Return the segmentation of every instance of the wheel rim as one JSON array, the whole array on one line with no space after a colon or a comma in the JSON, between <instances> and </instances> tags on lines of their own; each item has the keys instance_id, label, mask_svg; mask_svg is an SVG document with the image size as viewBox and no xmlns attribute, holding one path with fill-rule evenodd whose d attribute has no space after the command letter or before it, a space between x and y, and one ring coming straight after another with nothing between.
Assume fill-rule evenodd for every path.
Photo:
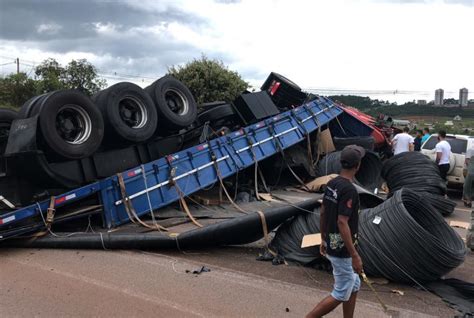
<instances>
[{"instance_id":1,"label":"wheel rim","mask_svg":"<svg viewBox=\"0 0 474 318\"><path fill-rule=\"evenodd\" d=\"M92 126L92 122L90 117L88 113L81 107L77 105L72 104L68 104L61 107L58 112L56 116L56 129L60 137L66 142L70 144L77 145L81 144L88 140L91 134Z\"/></svg>"},{"instance_id":2,"label":"wheel rim","mask_svg":"<svg viewBox=\"0 0 474 318\"><path fill-rule=\"evenodd\" d=\"M181 116L186 115L189 111L189 102L188 100L180 91L172 89L168 89L165 93L165 99L168 106L171 111Z\"/></svg>"},{"instance_id":3,"label":"wheel rim","mask_svg":"<svg viewBox=\"0 0 474 318\"><path fill-rule=\"evenodd\" d=\"M137 129L141 128L145 126L148 120L148 113L146 108L143 102L131 96L125 96L119 103L119 110L120 116L123 122L129 127L133 129Z\"/></svg>"}]
</instances>

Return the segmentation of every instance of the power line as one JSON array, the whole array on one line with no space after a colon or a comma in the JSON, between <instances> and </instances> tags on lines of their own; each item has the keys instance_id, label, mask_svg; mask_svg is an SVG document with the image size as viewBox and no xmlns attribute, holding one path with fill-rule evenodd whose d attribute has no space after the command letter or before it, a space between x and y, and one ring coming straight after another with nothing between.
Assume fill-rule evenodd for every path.
<instances>
[{"instance_id":1,"label":"power line","mask_svg":"<svg viewBox=\"0 0 474 318\"><path fill-rule=\"evenodd\" d=\"M399 90L362 90L352 89L320 88L304 88L305 91L317 93L317 92L340 93L352 93L356 94L379 95L430 95L434 92L430 91L421 91ZM448 94L453 94L458 92L452 91L444 91Z\"/></svg>"},{"instance_id":2,"label":"power line","mask_svg":"<svg viewBox=\"0 0 474 318\"><path fill-rule=\"evenodd\" d=\"M100 68L97 68L98 74L103 74L109 77L118 77L124 79L133 79L131 78L138 79L136 78L141 79L155 80L160 77L159 76L155 77L146 76L137 74L126 74L118 72L105 70ZM41 64L41 62L23 59L20 59L20 61L30 62L28 63L19 62L23 65L36 67L36 65ZM0 56L0 58L6 59L10 59L16 61L16 58L7 56ZM15 63L17 62L12 62ZM28 64L31 63L33 64Z\"/></svg>"}]
</instances>

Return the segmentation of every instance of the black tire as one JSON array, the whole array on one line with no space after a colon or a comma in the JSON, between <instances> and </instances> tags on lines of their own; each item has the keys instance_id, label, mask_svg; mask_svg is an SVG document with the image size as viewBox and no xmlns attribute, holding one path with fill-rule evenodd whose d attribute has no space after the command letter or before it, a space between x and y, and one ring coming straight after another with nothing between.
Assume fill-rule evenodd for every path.
<instances>
[{"instance_id":1,"label":"black tire","mask_svg":"<svg viewBox=\"0 0 474 318\"><path fill-rule=\"evenodd\" d=\"M198 118L199 123L202 124L209 122L213 123L214 122L228 119L233 117L237 115L232 105L228 104L219 104L221 105L214 106L203 111L199 113Z\"/></svg>"},{"instance_id":2,"label":"black tire","mask_svg":"<svg viewBox=\"0 0 474 318\"><path fill-rule=\"evenodd\" d=\"M10 129L13 120L20 118L18 113L15 111L8 109L6 109L0 108L0 155L3 155L7 146Z\"/></svg>"},{"instance_id":3,"label":"black tire","mask_svg":"<svg viewBox=\"0 0 474 318\"><path fill-rule=\"evenodd\" d=\"M31 98L24 103L21 107L18 113L18 114L20 118L27 118L31 116L32 111L36 106L40 104L41 99L42 99L48 94L41 94L43 95L38 95Z\"/></svg>"},{"instance_id":4,"label":"black tire","mask_svg":"<svg viewBox=\"0 0 474 318\"><path fill-rule=\"evenodd\" d=\"M198 109L198 113L201 113L206 110L213 108L220 105L227 104L225 101L216 101L207 103L199 104Z\"/></svg>"},{"instance_id":5,"label":"black tire","mask_svg":"<svg viewBox=\"0 0 474 318\"><path fill-rule=\"evenodd\" d=\"M105 128L105 134L111 140L118 138L134 143L146 141L153 136L156 130L158 117L154 103L149 95L140 87L132 83L122 82L114 85L94 95L92 99L99 108L103 117Z\"/></svg>"},{"instance_id":6,"label":"black tire","mask_svg":"<svg viewBox=\"0 0 474 318\"><path fill-rule=\"evenodd\" d=\"M357 145L362 147L365 149L373 151L374 149L375 142L373 137L371 136L362 136L358 137L347 137L343 138L335 137L333 139L334 144L337 151L344 149L345 146L350 145Z\"/></svg>"},{"instance_id":7,"label":"black tire","mask_svg":"<svg viewBox=\"0 0 474 318\"><path fill-rule=\"evenodd\" d=\"M54 153L64 158L71 159L80 159L88 156L94 153L98 148L102 141L104 133L104 124L100 111L89 98L78 91L74 90L60 90L48 94L42 101L40 105L36 105L33 114L39 113L39 128L43 143Z\"/></svg>"},{"instance_id":8,"label":"black tire","mask_svg":"<svg viewBox=\"0 0 474 318\"><path fill-rule=\"evenodd\" d=\"M161 78L145 89L145 90L151 97L155 104L158 115L163 121L163 125L170 130L178 130L186 127L192 124L196 120L197 114L197 105L193 96L189 89L181 82L169 75L168 75Z\"/></svg>"}]
</instances>

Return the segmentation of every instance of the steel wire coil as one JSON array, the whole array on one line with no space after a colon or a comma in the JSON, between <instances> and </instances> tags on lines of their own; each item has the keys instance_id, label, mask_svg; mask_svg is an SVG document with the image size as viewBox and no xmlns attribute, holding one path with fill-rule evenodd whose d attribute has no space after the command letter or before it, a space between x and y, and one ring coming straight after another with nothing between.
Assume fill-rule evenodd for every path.
<instances>
[{"instance_id":1,"label":"steel wire coil","mask_svg":"<svg viewBox=\"0 0 474 318\"><path fill-rule=\"evenodd\" d=\"M405 188L394 193L392 197L377 207L361 211L359 221L359 242L358 249L364 264L364 269L368 274L385 277L393 281L403 282L424 281L432 281L438 279L461 264L464 260L466 253L466 247L461 237L445 222L443 218L429 202L426 198L409 189Z\"/></svg>"},{"instance_id":2,"label":"steel wire coil","mask_svg":"<svg viewBox=\"0 0 474 318\"><path fill-rule=\"evenodd\" d=\"M441 177L438 166L426 156L419 152L404 152L393 157L385 162L382 167L381 174L382 178L386 180L389 191L388 197L401 188L409 188L415 190L424 196L431 204L431 205L443 215L446 216L454 212L456 204L450 200L443 197L446 192L446 183Z\"/></svg>"},{"instance_id":3,"label":"steel wire coil","mask_svg":"<svg viewBox=\"0 0 474 318\"><path fill-rule=\"evenodd\" d=\"M362 160L360 168L355 177L356 183L368 190L372 191L376 188L378 188L381 182L380 174L382 167L381 160L377 154L366 150L366 154ZM341 152L337 151L328 154L320 160L316 168L316 176L323 176L333 174L339 174L341 170L341 165L340 160Z\"/></svg>"}]
</instances>

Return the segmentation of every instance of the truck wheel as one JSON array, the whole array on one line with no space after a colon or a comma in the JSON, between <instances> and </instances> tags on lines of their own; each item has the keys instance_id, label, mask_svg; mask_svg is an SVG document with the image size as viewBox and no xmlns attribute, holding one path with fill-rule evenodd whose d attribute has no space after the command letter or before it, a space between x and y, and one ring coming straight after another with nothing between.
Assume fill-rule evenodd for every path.
<instances>
[{"instance_id":1,"label":"truck wheel","mask_svg":"<svg viewBox=\"0 0 474 318\"><path fill-rule=\"evenodd\" d=\"M39 105L42 98L43 98L48 94L44 94L36 96L35 96L26 101L21 107L18 113L19 117L22 118L27 118L31 116L32 111L35 106L35 105Z\"/></svg>"},{"instance_id":2,"label":"truck wheel","mask_svg":"<svg viewBox=\"0 0 474 318\"><path fill-rule=\"evenodd\" d=\"M73 159L78 159L86 157L94 153L98 148L102 141L104 133L104 125L101 113L89 98L78 91L72 90L61 90L50 93L42 100L41 104L35 106L35 113L39 113L39 126L43 140L50 150L64 158Z\"/></svg>"},{"instance_id":3,"label":"truck wheel","mask_svg":"<svg viewBox=\"0 0 474 318\"><path fill-rule=\"evenodd\" d=\"M8 109L6 109L0 108L0 155L3 155L5 151L8 141L9 133L11 125L13 121L14 120L20 118L18 113L15 111Z\"/></svg>"},{"instance_id":4,"label":"truck wheel","mask_svg":"<svg viewBox=\"0 0 474 318\"><path fill-rule=\"evenodd\" d=\"M193 96L189 89L182 83L175 78L169 75L168 75L161 78L145 89L145 90L152 98L155 104L159 117L163 119L163 123L168 129L177 130L189 126L195 121L197 114L197 105Z\"/></svg>"},{"instance_id":5,"label":"truck wheel","mask_svg":"<svg viewBox=\"0 0 474 318\"><path fill-rule=\"evenodd\" d=\"M206 122L211 122L211 124L217 121L228 119L233 117L237 115L236 114L231 104L221 104L213 107L209 107L205 110L199 113L198 116L198 120L200 124L204 124Z\"/></svg>"},{"instance_id":6,"label":"truck wheel","mask_svg":"<svg viewBox=\"0 0 474 318\"><path fill-rule=\"evenodd\" d=\"M138 86L132 83L123 82L114 85L94 95L92 99L101 111L104 120L106 137L112 135L124 140L136 143L145 141L152 137L155 132L157 125L157 112L151 97Z\"/></svg>"}]
</instances>

